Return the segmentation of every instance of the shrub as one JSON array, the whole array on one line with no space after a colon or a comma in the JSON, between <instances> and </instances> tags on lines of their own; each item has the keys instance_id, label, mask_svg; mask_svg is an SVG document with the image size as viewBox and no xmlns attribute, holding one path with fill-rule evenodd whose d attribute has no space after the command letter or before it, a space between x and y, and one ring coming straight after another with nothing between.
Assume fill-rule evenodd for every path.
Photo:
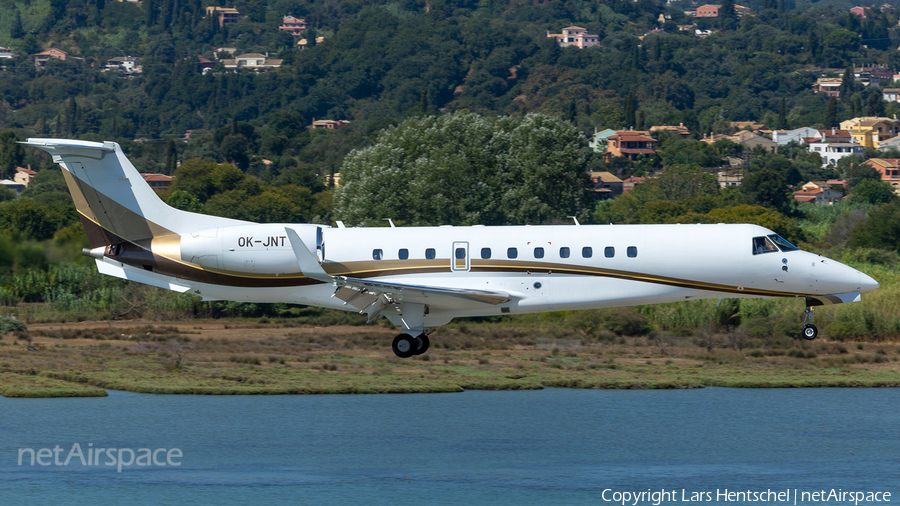
<instances>
[{"instance_id":1,"label":"shrub","mask_svg":"<svg viewBox=\"0 0 900 506\"><path fill-rule=\"evenodd\" d=\"M18 320L11 318L4 317L0 317L0 334L6 334L11 332L22 331L26 330L26 325L22 322Z\"/></svg>"}]
</instances>

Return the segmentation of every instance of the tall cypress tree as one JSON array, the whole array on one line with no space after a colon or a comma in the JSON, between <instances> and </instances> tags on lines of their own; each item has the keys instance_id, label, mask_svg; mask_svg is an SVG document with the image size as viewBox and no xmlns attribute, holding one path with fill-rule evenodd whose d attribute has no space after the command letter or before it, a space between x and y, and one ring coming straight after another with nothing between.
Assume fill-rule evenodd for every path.
<instances>
[{"instance_id":1,"label":"tall cypress tree","mask_svg":"<svg viewBox=\"0 0 900 506\"><path fill-rule=\"evenodd\" d=\"M633 93L629 93L625 99L624 111L625 127L628 128L634 128L636 121L635 115L636 111L635 98Z\"/></svg>"},{"instance_id":2,"label":"tall cypress tree","mask_svg":"<svg viewBox=\"0 0 900 506\"><path fill-rule=\"evenodd\" d=\"M778 119L778 124L777 129L782 130L787 129L788 127L786 115L786 100L783 96L781 102Z\"/></svg>"},{"instance_id":3,"label":"tall cypress tree","mask_svg":"<svg viewBox=\"0 0 900 506\"><path fill-rule=\"evenodd\" d=\"M837 99L833 96L830 98L825 112L824 123L825 128L832 128L837 126Z\"/></svg>"},{"instance_id":4,"label":"tall cypress tree","mask_svg":"<svg viewBox=\"0 0 900 506\"><path fill-rule=\"evenodd\" d=\"M170 139L167 143L165 157L166 155L165 169L165 174L169 175L173 174L177 166L177 147L175 143L174 139Z\"/></svg>"},{"instance_id":5,"label":"tall cypress tree","mask_svg":"<svg viewBox=\"0 0 900 506\"><path fill-rule=\"evenodd\" d=\"M19 39L24 37L25 33L22 26L21 20L20 13L17 8L14 12L12 23L10 30L10 37L13 39Z\"/></svg>"},{"instance_id":6,"label":"tall cypress tree","mask_svg":"<svg viewBox=\"0 0 900 506\"><path fill-rule=\"evenodd\" d=\"M853 92L854 86L854 76L853 72L852 67L847 67L843 75L841 85L839 89L839 96L842 101L849 100Z\"/></svg>"},{"instance_id":7,"label":"tall cypress tree","mask_svg":"<svg viewBox=\"0 0 900 506\"><path fill-rule=\"evenodd\" d=\"M577 112L576 108L576 104L574 100L570 100L567 106L566 112L564 116L564 119L570 122L574 122Z\"/></svg>"}]
</instances>

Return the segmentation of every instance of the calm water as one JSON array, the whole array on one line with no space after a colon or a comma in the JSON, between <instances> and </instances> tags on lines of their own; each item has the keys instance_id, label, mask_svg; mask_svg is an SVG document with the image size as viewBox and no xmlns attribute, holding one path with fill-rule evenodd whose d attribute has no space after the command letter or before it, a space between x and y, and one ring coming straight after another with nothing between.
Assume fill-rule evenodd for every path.
<instances>
[{"instance_id":1,"label":"calm water","mask_svg":"<svg viewBox=\"0 0 900 506\"><path fill-rule=\"evenodd\" d=\"M711 491L716 504L739 504L715 499L716 490L851 490L891 492L891 502L900 502L900 389L822 389L756 390L711 388L687 391L606 391L549 389L540 391L412 395L235 397L143 395L110 391L109 398L30 400L0 398L0 504L275 504L616 504L603 501L602 491L678 491L677 503L683 492ZM68 466L32 466L26 453L24 465L18 466L19 448L62 448L62 461L76 443L86 448L179 448L182 466L116 467L82 465L76 456Z\"/></svg>"}]
</instances>

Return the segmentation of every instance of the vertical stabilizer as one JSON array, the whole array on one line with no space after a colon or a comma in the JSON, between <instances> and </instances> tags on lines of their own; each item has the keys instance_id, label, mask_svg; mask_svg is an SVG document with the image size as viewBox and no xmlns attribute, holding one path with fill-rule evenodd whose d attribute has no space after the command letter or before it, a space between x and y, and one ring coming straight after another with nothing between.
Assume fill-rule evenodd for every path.
<instances>
[{"instance_id":1,"label":"vertical stabilizer","mask_svg":"<svg viewBox=\"0 0 900 506\"><path fill-rule=\"evenodd\" d=\"M120 146L113 142L96 142L62 139L48 139L30 138L23 144L44 150L52 155L53 161L61 165L67 184L88 236L92 248L119 243L125 241L137 244L145 244L155 237L186 235L206 229L245 224L249 222L187 212L170 207L161 200L125 156Z\"/></svg>"}]
</instances>

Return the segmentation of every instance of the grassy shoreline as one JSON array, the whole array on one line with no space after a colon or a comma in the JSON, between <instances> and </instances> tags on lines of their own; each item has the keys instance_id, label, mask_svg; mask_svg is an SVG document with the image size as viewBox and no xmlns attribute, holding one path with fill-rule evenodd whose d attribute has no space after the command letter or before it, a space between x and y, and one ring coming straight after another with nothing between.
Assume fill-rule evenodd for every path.
<instances>
[{"instance_id":1,"label":"grassy shoreline","mask_svg":"<svg viewBox=\"0 0 900 506\"><path fill-rule=\"evenodd\" d=\"M406 360L395 358L388 348L395 331L377 326L290 327L279 324L212 322L141 323L132 321L29 325L28 333L0 338L0 395L7 397L104 397L107 390L162 394L245 395L350 394L460 392L466 390L516 390L552 387L612 389L674 389L713 387L754 388L835 387L900 387L900 347L892 343L791 342L788 348L703 349L688 339L670 339L666 345L641 337L610 341L538 338L540 329L518 329L487 324L465 329L445 328L433 337L432 348L425 355Z\"/></svg>"}]
</instances>

